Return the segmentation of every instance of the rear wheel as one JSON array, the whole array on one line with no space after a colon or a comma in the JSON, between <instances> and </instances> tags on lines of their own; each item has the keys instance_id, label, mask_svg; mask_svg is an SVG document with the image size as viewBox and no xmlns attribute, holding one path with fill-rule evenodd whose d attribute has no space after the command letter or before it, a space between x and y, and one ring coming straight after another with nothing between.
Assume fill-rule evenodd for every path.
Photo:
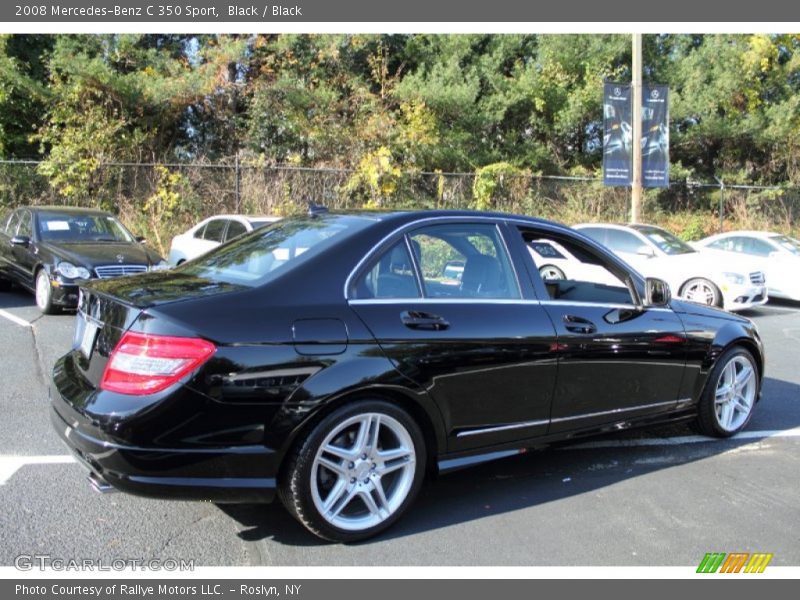
<instances>
[{"instance_id":1,"label":"rear wheel","mask_svg":"<svg viewBox=\"0 0 800 600\"><path fill-rule=\"evenodd\" d=\"M35 297L37 306L43 314L52 314L57 311L53 304L52 287L47 271L43 268L37 272L35 283Z\"/></svg>"},{"instance_id":2,"label":"rear wheel","mask_svg":"<svg viewBox=\"0 0 800 600\"><path fill-rule=\"evenodd\" d=\"M686 282L682 287L680 293L681 297L691 301L710 306L722 307L722 296L718 287L712 281L702 278L695 278Z\"/></svg>"},{"instance_id":3,"label":"rear wheel","mask_svg":"<svg viewBox=\"0 0 800 600\"><path fill-rule=\"evenodd\" d=\"M729 437L742 430L751 418L759 387L759 375L757 366L751 352L741 347L735 347L726 351L717 362L710 375L698 407L697 428L703 434L715 437Z\"/></svg>"},{"instance_id":4,"label":"rear wheel","mask_svg":"<svg viewBox=\"0 0 800 600\"><path fill-rule=\"evenodd\" d=\"M418 425L406 412L394 405L383 401L359 401L336 410L315 426L289 458L279 485L279 494L285 506L312 533L329 541L352 542L373 536L397 521L413 501L422 483L426 454L423 437Z\"/></svg>"}]
</instances>

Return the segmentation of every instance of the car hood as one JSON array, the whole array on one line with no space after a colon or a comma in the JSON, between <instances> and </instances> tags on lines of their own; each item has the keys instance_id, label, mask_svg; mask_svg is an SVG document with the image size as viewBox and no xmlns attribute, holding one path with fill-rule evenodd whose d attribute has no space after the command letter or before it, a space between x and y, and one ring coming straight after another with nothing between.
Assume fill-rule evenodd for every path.
<instances>
[{"instance_id":1,"label":"car hood","mask_svg":"<svg viewBox=\"0 0 800 600\"><path fill-rule=\"evenodd\" d=\"M764 261L756 258L728 252L708 248L700 247L697 252L670 257L678 263L683 260L683 264L699 266L710 272L733 272L745 275L755 271L764 271Z\"/></svg>"},{"instance_id":2,"label":"car hood","mask_svg":"<svg viewBox=\"0 0 800 600\"><path fill-rule=\"evenodd\" d=\"M116 300L126 305L143 309L174 302L193 300L228 293L246 291L252 288L208 279L169 270L151 272L122 278L114 278L94 281L85 286L88 290Z\"/></svg>"},{"instance_id":3,"label":"car hood","mask_svg":"<svg viewBox=\"0 0 800 600\"><path fill-rule=\"evenodd\" d=\"M150 266L159 262L161 258L156 252L139 243L131 242L67 242L55 244L47 242L40 244L52 254L62 259L83 267L92 268L103 265L129 264Z\"/></svg>"}]
</instances>

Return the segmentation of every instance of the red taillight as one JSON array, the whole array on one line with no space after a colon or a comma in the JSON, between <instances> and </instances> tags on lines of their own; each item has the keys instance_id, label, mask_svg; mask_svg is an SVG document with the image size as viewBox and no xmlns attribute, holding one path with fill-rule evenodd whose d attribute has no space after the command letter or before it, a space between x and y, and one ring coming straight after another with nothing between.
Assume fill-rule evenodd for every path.
<instances>
[{"instance_id":1,"label":"red taillight","mask_svg":"<svg viewBox=\"0 0 800 600\"><path fill-rule=\"evenodd\" d=\"M203 339L165 336L126 332L112 353L107 365L100 385L101 389L131 395L141 395L155 393L165 389L195 369L211 357L217 348L213 344Z\"/></svg>"}]
</instances>

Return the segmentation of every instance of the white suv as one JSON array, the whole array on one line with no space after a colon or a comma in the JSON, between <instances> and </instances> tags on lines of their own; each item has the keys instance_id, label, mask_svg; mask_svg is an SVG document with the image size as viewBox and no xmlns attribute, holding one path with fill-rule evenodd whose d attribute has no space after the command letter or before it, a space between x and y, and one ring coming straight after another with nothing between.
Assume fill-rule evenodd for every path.
<instances>
[{"instance_id":1,"label":"white suv","mask_svg":"<svg viewBox=\"0 0 800 600\"><path fill-rule=\"evenodd\" d=\"M739 259L727 261L697 251L688 244L665 230L649 225L580 224L573 227L610 249L645 276L661 278L667 282L675 295L685 299L733 311L742 310L766 303L768 298L764 274L753 261Z\"/></svg>"}]
</instances>

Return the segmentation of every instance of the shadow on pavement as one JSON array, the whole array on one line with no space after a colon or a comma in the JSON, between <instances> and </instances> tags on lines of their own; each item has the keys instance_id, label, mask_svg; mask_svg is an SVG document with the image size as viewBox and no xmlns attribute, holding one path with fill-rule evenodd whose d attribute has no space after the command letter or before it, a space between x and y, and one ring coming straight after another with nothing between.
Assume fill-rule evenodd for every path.
<instances>
[{"instance_id":1,"label":"shadow on pavement","mask_svg":"<svg viewBox=\"0 0 800 600\"><path fill-rule=\"evenodd\" d=\"M444 475L426 483L414 505L400 521L386 532L361 544L368 544L420 533L555 501L571 496L593 492L629 479L709 458L764 439L749 437L723 440L712 439L677 445L576 448L562 444ZM308 533L277 501L271 505L219 505L220 509L240 523L245 528L238 534L242 539L253 542L268 539L290 546L317 546L327 544ZM770 402L770 396L789 401L800 396L800 386L787 382L765 378L765 401L760 402L746 431L761 431L767 429L788 430L800 426L800 410L782 411L781 402ZM596 441L683 436L694 436L695 432L686 424L675 424L662 427L628 431L590 439ZM577 443L591 441L586 437ZM764 427L770 421L773 427Z\"/></svg>"}]
</instances>

